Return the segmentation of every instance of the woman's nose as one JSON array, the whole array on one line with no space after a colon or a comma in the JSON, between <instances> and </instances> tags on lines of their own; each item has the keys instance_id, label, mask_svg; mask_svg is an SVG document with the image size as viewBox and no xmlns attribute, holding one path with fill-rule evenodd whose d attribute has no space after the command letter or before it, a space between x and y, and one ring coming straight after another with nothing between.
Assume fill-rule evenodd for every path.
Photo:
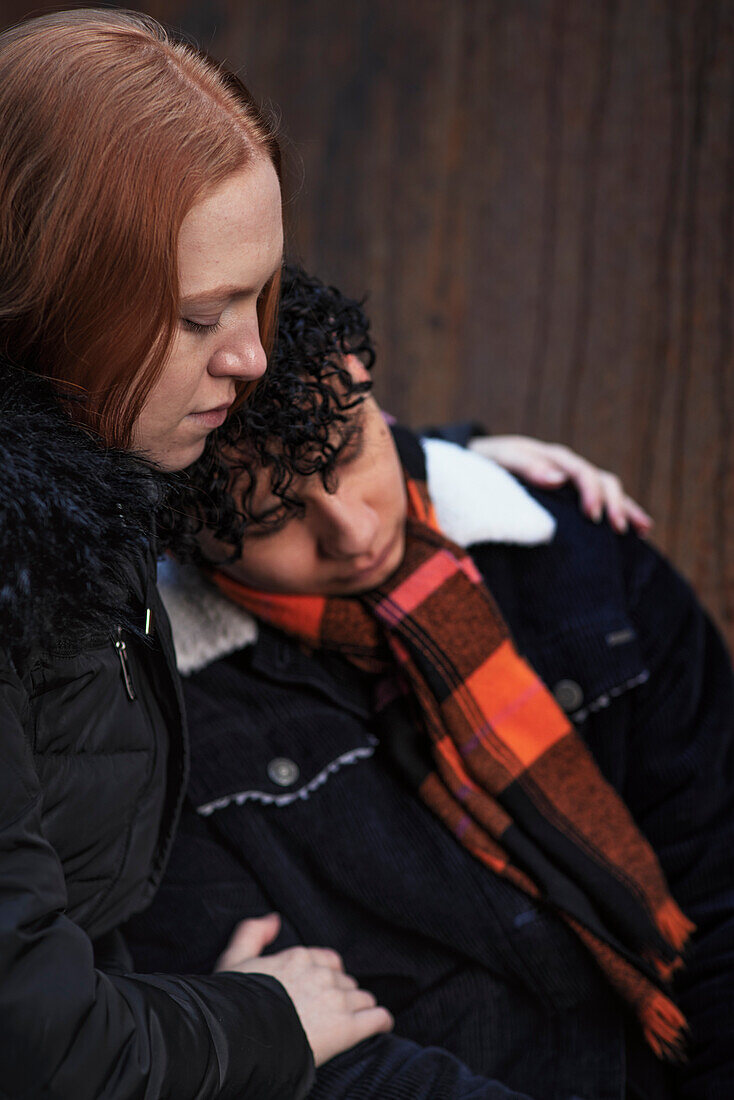
<instances>
[{"instance_id":1,"label":"woman's nose","mask_svg":"<svg viewBox=\"0 0 734 1100\"><path fill-rule=\"evenodd\" d=\"M319 543L324 556L334 558L354 558L371 553L375 547L376 536L378 532L378 518L374 510L364 501L358 497L347 500L340 497L340 489L333 495L325 494L320 511L320 534Z\"/></svg>"},{"instance_id":2,"label":"woman's nose","mask_svg":"<svg viewBox=\"0 0 734 1100\"><path fill-rule=\"evenodd\" d=\"M254 380L260 378L265 372L267 365L267 357L262 344L257 324L242 327L238 330L226 333L220 345L213 354L209 363L209 374L220 376L225 375L244 380Z\"/></svg>"}]
</instances>

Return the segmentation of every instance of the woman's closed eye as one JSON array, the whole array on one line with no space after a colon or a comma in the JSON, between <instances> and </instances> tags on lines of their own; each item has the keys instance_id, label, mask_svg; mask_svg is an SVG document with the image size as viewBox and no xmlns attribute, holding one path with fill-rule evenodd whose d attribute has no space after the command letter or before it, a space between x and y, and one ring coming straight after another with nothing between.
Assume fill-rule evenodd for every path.
<instances>
[{"instance_id":1,"label":"woman's closed eye","mask_svg":"<svg viewBox=\"0 0 734 1100\"><path fill-rule=\"evenodd\" d=\"M208 324L194 321L186 318L181 318L181 323L188 331L200 334L208 335L220 330L221 326L221 320Z\"/></svg>"}]
</instances>

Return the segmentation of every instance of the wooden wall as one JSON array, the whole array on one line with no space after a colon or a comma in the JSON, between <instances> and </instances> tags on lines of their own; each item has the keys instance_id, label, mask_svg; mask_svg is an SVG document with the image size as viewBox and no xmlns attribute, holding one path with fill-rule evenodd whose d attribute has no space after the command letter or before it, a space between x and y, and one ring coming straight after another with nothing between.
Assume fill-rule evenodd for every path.
<instances>
[{"instance_id":1,"label":"wooden wall","mask_svg":"<svg viewBox=\"0 0 734 1100\"><path fill-rule=\"evenodd\" d=\"M734 0L209 0L151 0L145 10L177 24L241 72L257 94L279 106L290 167L290 248L309 268L353 294L368 292L378 347L378 396L394 413L414 423L465 416L483 419L497 431L522 431L569 443L599 463L615 469L657 519L656 540L689 576L734 643L734 385L732 310L734 250ZM26 14L30 5L4 1L5 20Z\"/></svg>"}]
</instances>

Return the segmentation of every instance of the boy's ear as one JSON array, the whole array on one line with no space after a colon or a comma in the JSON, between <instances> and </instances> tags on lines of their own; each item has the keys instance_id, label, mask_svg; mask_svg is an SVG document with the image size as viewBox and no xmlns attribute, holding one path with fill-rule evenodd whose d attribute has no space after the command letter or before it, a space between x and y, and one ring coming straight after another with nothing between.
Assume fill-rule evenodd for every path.
<instances>
[{"instance_id":1,"label":"boy's ear","mask_svg":"<svg viewBox=\"0 0 734 1100\"><path fill-rule=\"evenodd\" d=\"M348 370L352 379L355 383L368 382L372 379L370 373L359 358L353 354L349 354L344 357L344 363Z\"/></svg>"}]
</instances>

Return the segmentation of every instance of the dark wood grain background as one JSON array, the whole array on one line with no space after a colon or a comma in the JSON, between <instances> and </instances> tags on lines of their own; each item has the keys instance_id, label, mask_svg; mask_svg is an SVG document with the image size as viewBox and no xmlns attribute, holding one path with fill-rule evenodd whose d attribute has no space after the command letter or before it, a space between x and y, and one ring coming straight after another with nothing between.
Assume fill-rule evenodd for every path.
<instances>
[{"instance_id":1,"label":"dark wood grain background","mask_svg":"<svg viewBox=\"0 0 734 1100\"><path fill-rule=\"evenodd\" d=\"M496 431L521 431L568 443L601 464L616 470L657 519L655 538L691 579L734 645L734 384L732 312L734 249L734 0L212 0L156 0L144 9L180 27L243 74L255 92L279 110L289 163L289 250L317 274L369 300L379 350L377 395L396 415L416 423L469 416L486 421ZM0 7L7 22L44 9L6 0Z\"/></svg>"}]
</instances>

